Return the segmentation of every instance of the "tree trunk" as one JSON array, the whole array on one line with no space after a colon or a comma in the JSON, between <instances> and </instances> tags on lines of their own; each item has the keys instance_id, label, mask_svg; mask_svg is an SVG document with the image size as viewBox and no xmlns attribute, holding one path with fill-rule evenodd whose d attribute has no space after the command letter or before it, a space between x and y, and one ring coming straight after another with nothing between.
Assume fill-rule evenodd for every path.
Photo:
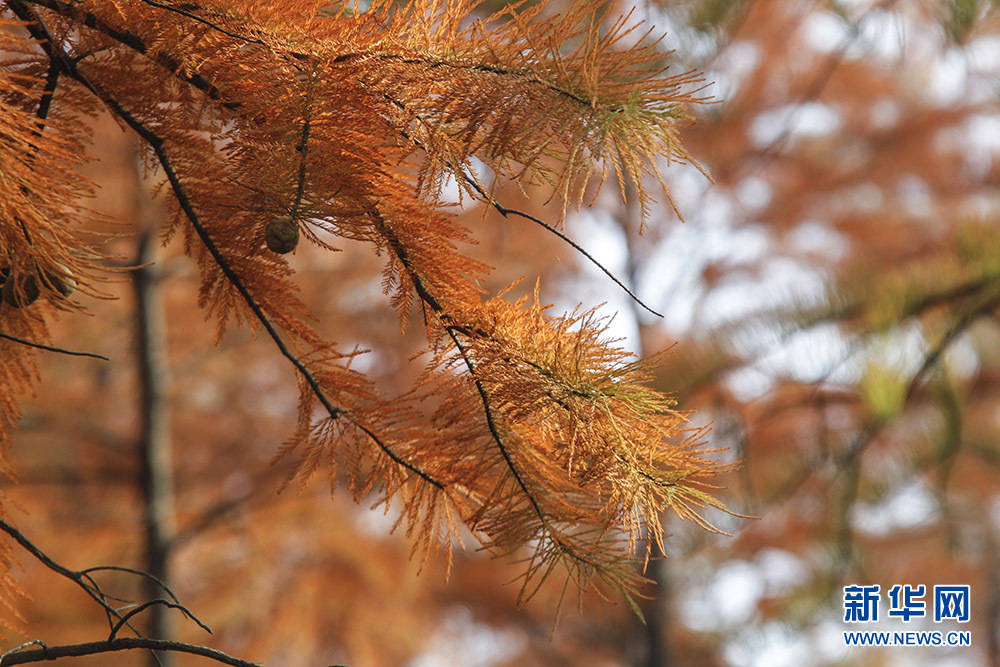
<instances>
[{"instance_id":1,"label":"tree trunk","mask_svg":"<svg viewBox=\"0 0 1000 667\"><path fill-rule=\"evenodd\" d=\"M139 267L132 272L136 312L136 348L140 382L139 405L140 418L139 453L141 459L139 484L144 508L145 562L143 569L164 583L168 583L170 543L174 532L173 509L173 480L167 388L168 384L164 312L159 286L159 271L155 263L158 246L158 223L139 171L141 167L133 153L135 179L131 186L133 194L133 216L137 229L135 263ZM171 639L172 610L156 604L148 610L148 635L155 639ZM165 593L155 581L146 580L143 597L150 600L165 597ZM168 652L157 652L150 656L150 665L168 667L173 660Z\"/></svg>"},{"instance_id":2,"label":"tree trunk","mask_svg":"<svg viewBox=\"0 0 1000 667\"><path fill-rule=\"evenodd\" d=\"M637 662L640 667L667 667L671 664L669 647L670 607L669 573L665 556L657 544L651 544L651 556L646 575L653 583L645 590L652 598L640 601L640 607L645 618L644 633L645 650ZM638 263L635 257L635 232L641 226L641 212L638 205L638 192L632 181L626 181L627 203L618 221L621 226L626 250L626 278L628 286L634 293L639 294L638 275ZM643 356L647 352L643 332L640 310L634 301L628 301L629 309L636 325L638 349Z\"/></svg>"}]
</instances>

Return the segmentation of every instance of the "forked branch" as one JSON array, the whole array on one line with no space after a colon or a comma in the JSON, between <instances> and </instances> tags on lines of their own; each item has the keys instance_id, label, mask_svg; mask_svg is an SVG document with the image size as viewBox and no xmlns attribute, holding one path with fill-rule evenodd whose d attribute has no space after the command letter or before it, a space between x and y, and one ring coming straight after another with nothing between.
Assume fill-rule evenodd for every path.
<instances>
[{"instance_id":1,"label":"forked branch","mask_svg":"<svg viewBox=\"0 0 1000 667\"><path fill-rule=\"evenodd\" d=\"M105 592L91 574L100 571L119 571L150 577L147 573L129 568L114 566L99 566L77 571L69 568L53 559L11 524L0 518L0 530L9 536L31 555L49 569L79 586L92 599L99 604L107 617L110 627L109 639L104 641L50 647L39 641L29 642L0 655L0 667L52 660L64 657L81 656L130 649L147 649L185 652L204 656L223 663L243 667L254 666L251 662L241 660L211 648L178 642L150 639L141 636L125 638L116 636L126 626L140 635L131 622L134 617L154 605L164 605L178 611L211 634L211 629L178 600L168 588L162 586L172 600L153 600L137 605L128 604L133 608L126 612L127 607L115 607L111 602L123 600ZM33 646L41 647L27 650Z\"/></svg>"}]
</instances>

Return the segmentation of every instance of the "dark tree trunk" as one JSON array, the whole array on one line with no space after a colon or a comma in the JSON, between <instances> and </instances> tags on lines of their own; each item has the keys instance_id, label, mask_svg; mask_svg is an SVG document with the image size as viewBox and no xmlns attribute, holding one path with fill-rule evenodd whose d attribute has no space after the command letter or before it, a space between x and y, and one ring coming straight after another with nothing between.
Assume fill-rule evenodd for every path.
<instances>
[{"instance_id":1,"label":"dark tree trunk","mask_svg":"<svg viewBox=\"0 0 1000 667\"><path fill-rule=\"evenodd\" d=\"M157 219L139 172L140 166L134 156L135 180L131 185L133 192L133 216L137 229L135 264L140 266L132 272L136 312L136 348L140 383L139 406L140 418L139 455L141 460L139 481L144 510L145 560L143 569L164 583L169 582L169 551L174 531L173 510L173 478L170 433L164 311L159 286L159 271L155 261L159 244ZM155 639L171 639L172 621L171 610L158 604L148 609L148 635ZM144 592L144 599L164 598L166 593L153 581L146 580ZM172 661L171 654L161 651L150 657L150 665L168 667Z\"/></svg>"},{"instance_id":2,"label":"dark tree trunk","mask_svg":"<svg viewBox=\"0 0 1000 667\"><path fill-rule=\"evenodd\" d=\"M668 567L661 549L655 544L650 544L651 556L646 575L653 583L645 589L651 599L641 601L640 606L645 619L644 632L645 650L638 654L638 667L667 667L671 664L669 647L670 607ZM635 255L635 234L641 224L641 212L638 205L638 191L629 180L626 184L626 195L628 203L619 219L626 248L626 276L628 287L635 293L639 293L637 262ZM647 352L639 308L635 302L628 301L637 329L639 351L643 356Z\"/></svg>"}]
</instances>

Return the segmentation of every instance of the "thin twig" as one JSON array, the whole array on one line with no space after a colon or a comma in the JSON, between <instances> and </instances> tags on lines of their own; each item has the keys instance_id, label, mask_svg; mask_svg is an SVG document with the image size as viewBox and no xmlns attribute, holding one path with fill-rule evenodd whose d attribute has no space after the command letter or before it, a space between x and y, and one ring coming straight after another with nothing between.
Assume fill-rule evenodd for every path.
<instances>
[{"instance_id":1,"label":"thin twig","mask_svg":"<svg viewBox=\"0 0 1000 667\"><path fill-rule=\"evenodd\" d=\"M175 13L200 23L214 30L232 38L249 43L263 46L266 44L261 40L247 37L230 31L204 18L197 15L183 7L176 7L154 0L140 0L145 4L171 12Z\"/></svg>"},{"instance_id":2,"label":"thin twig","mask_svg":"<svg viewBox=\"0 0 1000 667\"><path fill-rule=\"evenodd\" d=\"M159 578L145 571L127 567L119 566L95 566L79 571L83 574L90 574L94 572L112 571L133 574L147 579L155 583L167 593L172 598L174 602L179 602L178 598L166 584Z\"/></svg>"},{"instance_id":3,"label":"thin twig","mask_svg":"<svg viewBox=\"0 0 1000 667\"><path fill-rule=\"evenodd\" d=\"M86 352L75 351L43 344L27 340L1 332L0 333L0 338L30 347L52 352L71 356L86 357L98 359L105 361L111 361L108 357L99 354Z\"/></svg>"},{"instance_id":4,"label":"thin twig","mask_svg":"<svg viewBox=\"0 0 1000 667\"><path fill-rule=\"evenodd\" d=\"M97 566L78 571L71 570L50 557L13 526L0 519L0 530L6 533L46 567L77 584L101 606L107 616L111 630L107 641L63 647L47 647L41 641L29 642L0 655L0 667L10 665L134 648L147 648L155 650L170 650L194 653L215 659L226 664L249 665L253 663L242 661L209 648L172 642L162 642L162 645L143 643L162 641L143 638L132 624L131 619L142 611L155 605L162 605L179 611L197 625L211 634L212 630L189 609L180 603L170 590L163 587L174 600L157 599L143 603L126 613L108 604L109 599L120 600L105 593L90 574L99 571L119 571L152 578L149 574L132 568L113 566ZM116 638L117 633L126 626L139 636L135 638ZM32 651L21 651L29 645L41 645L40 649Z\"/></svg>"},{"instance_id":5,"label":"thin twig","mask_svg":"<svg viewBox=\"0 0 1000 667\"><path fill-rule=\"evenodd\" d=\"M907 401L912 397L926 373L937 363L943 354L957 338L982 317L988 314L1000 305L1000 294L996 294L959 316L930 352L924 359L920 367L909 383L905 396Z\"/></svg>"},{"instance_id":6,"label":"thin twig","mask_svg":"<svg viewBox=\"0 0 1000 667\"><path fill-rule=\"evenodd\" d=\"M162 606L179 611L211 635L213 632L210 627L195 616L188 608L181 604L164 599L158 598L159 599L150 600L139 605L122 616L122 617L111 629L108 639L108 641L114 640L119 630L133 617L149 608L156 606Z\"/></svg>"},{"instance_id":7,"label":"thin twig","mask_svg":"<svg viewBox=\"0 0 1000 667\"><path fill-rule=\"evenodd\" d=\"M617 285L628 294L631 299L645 310L658 317L665 317L645 303L627 286L588 252L564 233L543 220L529 213L507 207L485 192L475 180L462 170L462 175L466 182L480 194L486 202L492 206L505 218L514 215L536 223L568 244L598 268Z\"/></svg>"}]
</instances>

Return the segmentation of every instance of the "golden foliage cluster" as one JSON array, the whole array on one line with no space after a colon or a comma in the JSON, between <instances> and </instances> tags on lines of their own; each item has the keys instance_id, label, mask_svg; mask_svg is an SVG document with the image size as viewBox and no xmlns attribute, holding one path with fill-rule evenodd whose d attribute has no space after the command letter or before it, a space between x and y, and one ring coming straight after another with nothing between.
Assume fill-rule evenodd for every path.
<instances>
[{"instance_id":1,"label":"golden foliage cluster","mask_svg":"<svg viewBox=\"0 0 1000 667\"><path fill-rule=\"evenodd\" d=\"M72 169L87 152L83 119L98 103L144 141L148 166L164 176L163 192L175 205L167 236L181 236L202 274L200 301L223 328L234 322L263 330L299 372L299 428L279 454L297 457L301 479L320 468L346 473L357 499L374 492L399 508L400 521L424 551L470 532L494 553L528 557L524 588L561 565L582 588L601 580L629 594L642 579L629 559L662 540L659 515L666 507L710 529L698 510L720 505L705 489L717 467L697 450L700 437L668 398L649 389L643 366L607 340L603 326L590 312L551 317L538 299L489 298L478 285L491 269L461 252L475 238L439 200L443 186L452 178L471 198L493 202L476 168L527 187L544 185L566 205L575 205L609 175L624 191L633 183L645 208L651 197L642 186L661 160L688 160L675 135L688 104L699 101L696 75L666 75L667 56L635 20L611 16L608 2L578 2L571 11L555 12L545 3L477 19L476 6L462 0L376 1L369 7L311 1L210 0L181 4L141 0L8 0L0 4L21 22L5 24L0 109L0 258L13 272L54 271L91 292L99 254L94 240L79 236L87 187ZM423 314L431 362L419 383L404 396L387 396L311 326L286 255L302 240L333 250L338 238L364 241L387 260L383 282L404 323L414 307ZM3 340L0 397L4 433L17 417L13 399L32 380L31 348ZM45 319L71 303L49 285L42 308L0 310L0 331L26 340L46 341ZM55 82L48 128L40 121L45 82ZM28 29L36 43L10 41Z\"/></svg>"}]
</instances>

